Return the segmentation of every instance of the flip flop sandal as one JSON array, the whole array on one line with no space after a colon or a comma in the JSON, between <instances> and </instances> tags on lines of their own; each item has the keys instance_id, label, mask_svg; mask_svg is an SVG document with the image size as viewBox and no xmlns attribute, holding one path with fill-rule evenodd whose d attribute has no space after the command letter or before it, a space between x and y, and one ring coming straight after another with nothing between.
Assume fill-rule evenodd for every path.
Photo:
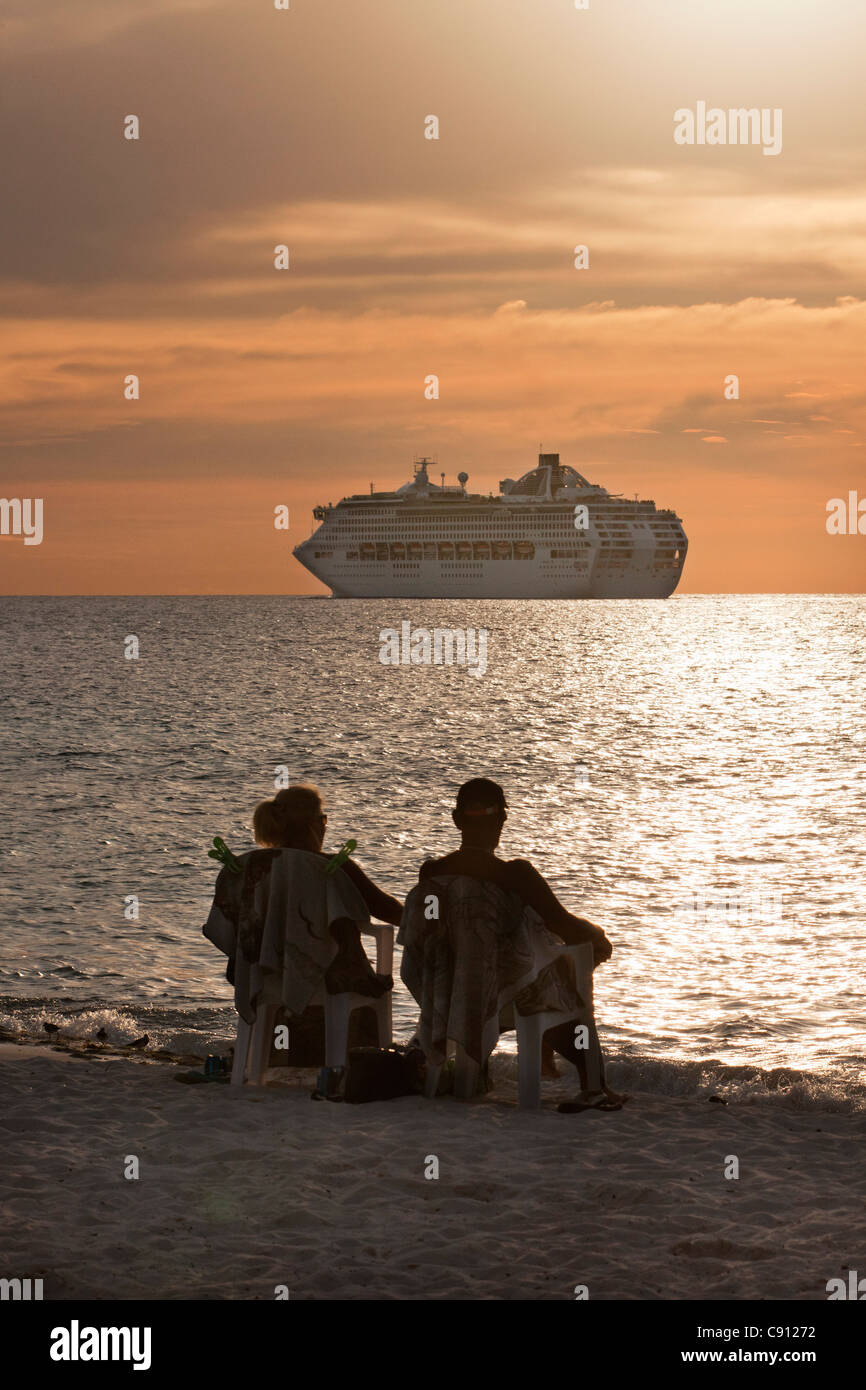
<instances>
[{"instance_id":1,"label":"flip flop sandal","mask_svg":"<svg viewBox=\"0 0 866 1390\"><path fill-rule=\"evenodd\" d=\"M607 1096L602 1093L599 1097L589 1101L568 1101L560 1103L557 1107L557 1112L571 1114L591 1110L601 1111L605 1113L619 1111L624 1107L621 1103L610 1101Z\"/></svg>"}]
</instances>

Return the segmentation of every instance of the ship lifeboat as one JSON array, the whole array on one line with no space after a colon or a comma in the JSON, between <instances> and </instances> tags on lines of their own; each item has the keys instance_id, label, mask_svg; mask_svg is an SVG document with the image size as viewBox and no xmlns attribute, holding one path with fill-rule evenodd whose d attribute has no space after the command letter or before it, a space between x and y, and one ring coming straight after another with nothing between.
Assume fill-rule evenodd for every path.
<instances>
[{"instance_id":1,"label":"ship lifeboat","mask_svg":"<svg viewBox=\"0 0 866 1390\"><path fill-rule=\"evenodd\" d=\"M419 560L423 558L423 546L419 543L409 543L407 547L407 555L410 560Z\"/></svg>"},{"instance_id":2,"label":"ship lifeboat","mask_svg":"<svg viewBox=\"0 0 866 1390\"><path fill-rule=\"evenodd\" d=\"M406 551L405 543L391 543L389 548L390 554L390 558L393 560L401 560L405 559Z\"/></svg>"},{"instance_id":3,"label":"ship lifeboat","mask_svg":"<svg viewBox=\"0 0 866 1390\"><path fill-rule=\"evenodd\" d=\"M535 549L533 543L524 541L515 543L514 548L514 552L515 558L522 559L534 557Z\"/></svg>"},{"instance_id":4,"label":"ship lifeboat","mask_svg":"<svg viewBox=\"0 0 866 1390\"><path fill-rule=\"evenodd\" d=\"M458 559L472 559L472 542L457 542L455 547L456 551L456 555Z\"/></svg>"},{"instance_id":5,"label":"ship lifeboat","mask_svg":"<svg viewBox=\"0 0 866 1390\"><path fill-rule=\"evenodd\" d=\"M360 547L360 558L363 560L374 560L376 557L376 546L371 543L363 543Z\"/></svg>"},{"instance_id":6,"label":"ship lifeboat","mask_svg":"<svg viewBox=\"0 0 866 1390\"><path fill-rule=\"evenodd\" d=\"M376 560L388 560L389 556L389 549L387 543L377 543L375 548L376 552Z\"/></svg>"},{"instance_id":7,"label":"ship lifeboat","mask_svg":"<svg viewBox=\"0 0 866 1390\"><path fill-rule=\"evenodd\" d=\"M452 560L454 557L454 547L452 543L446 543L438 543L438 558L441 560Z\"/></svg>"},{"instance_id":8,"label":"ship lifeboat","mask_svg":"<svg viewBox=\"0 0 866 1390\"><path fill-rule=\"evenodd\" d=\"M488 560L490 557L490 544L487 542L476 542L473 546L473 557L477 560Z\"/></svg>"},{"instance_id":9,"label":"ship lifeboat","mask_svg":"<svg viewBox=\"0 0 866 1390\"><path fill-rule=\"evenodd\" d=\"M494 541L492 544L492 558L497 559L511 559L512 552L511 543L503 541Z\"/></svg>"}]
</instances>

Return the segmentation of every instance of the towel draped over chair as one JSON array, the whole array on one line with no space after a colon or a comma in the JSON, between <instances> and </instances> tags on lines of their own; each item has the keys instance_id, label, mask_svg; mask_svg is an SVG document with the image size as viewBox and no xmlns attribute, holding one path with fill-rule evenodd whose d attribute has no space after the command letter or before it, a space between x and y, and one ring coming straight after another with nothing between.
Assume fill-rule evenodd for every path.
<instances>
[{"instance_id":1,"label":"towel draped over chair","mask_svg":"<svg viewBox=\"0 0 866 1390\"><path fill-rule=\"evenodd\" d=\"M539 915L514 894L489 881L462 875L424 878L408 895L397 941L403 946L401 978L420 1006L419 1042L428 1059L436 1066L444 1061L448 1039L461 1045L471 1059L481 1065L493 1051L501 1030L513 1026L513 1006L522 1014L559 1012L568 1017L585 1007L577 987L573 959L563 953L562 942L547 929Z\"/></svg>"},{"instance_id":2,"label":"towel draped over chair","mask_svg":"<svg viewBox=\"0 0 866 1390\"><path fill-rule=\"evenodd\" d=\"M217 877L213 904L202 933L229 958L229 977L234 984L236 1009L241 1018L252 1024L260 999L279 1000L291 1015L300 1015L323 986L325 973L339 951L330 929L334 922L349 919L363 929L371 924L368 910L358 889L341 869L327 875L325 859L311 852L289 849L261 849L239 856L240 874L224 868Z\"/></svg>"}]
</instances>

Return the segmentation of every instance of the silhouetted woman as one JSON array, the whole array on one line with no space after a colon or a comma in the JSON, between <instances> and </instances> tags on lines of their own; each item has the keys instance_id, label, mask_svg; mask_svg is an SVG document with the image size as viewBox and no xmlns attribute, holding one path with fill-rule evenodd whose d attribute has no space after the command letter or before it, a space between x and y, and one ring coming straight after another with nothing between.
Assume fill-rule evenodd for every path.
<instances>
[{"instance_id":1,"label":"silhouetted woman","mask_svg":"<svg viewBox=\"0 0 866 1390\"><path fill-rule=\"evenodd\" d=\"M322 849L328 819L320 793L314 785L298 784L279 791L273 798L257 805L253 818L254 839L261 847L294 849L316 854L325 859L331 858ZM326 973L325 983L329 993L352 992L377 997L392 987L392 978L375 974L362 944L358 925L346 918L331 923L330 930L340 950ZM399 927L403 905L376 886L357 864L348 859L340 866L360 893L372 917Z\"/></svg>"}]
</instances>

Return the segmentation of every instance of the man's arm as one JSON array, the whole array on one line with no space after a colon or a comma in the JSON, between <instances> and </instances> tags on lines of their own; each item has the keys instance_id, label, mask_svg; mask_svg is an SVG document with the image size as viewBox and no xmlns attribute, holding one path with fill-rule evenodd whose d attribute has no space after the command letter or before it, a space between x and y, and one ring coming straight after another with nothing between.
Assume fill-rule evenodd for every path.
<instances>
[{"instance_id":1,"label":"man's arm","mask_svg":"<svg viewBox=\"0 0 866 1390\"><path fill-rule=\"evenodd\" d=\"M609 958L612 948L602 929L590 922L571 913L559 901L544 878L528 860L511 861L510 872L515 890L523 900L539 914L547 927L558 934L568 944L580 944L588 941L593 944L596 962Z\"/></svg>"}]
</instances>

